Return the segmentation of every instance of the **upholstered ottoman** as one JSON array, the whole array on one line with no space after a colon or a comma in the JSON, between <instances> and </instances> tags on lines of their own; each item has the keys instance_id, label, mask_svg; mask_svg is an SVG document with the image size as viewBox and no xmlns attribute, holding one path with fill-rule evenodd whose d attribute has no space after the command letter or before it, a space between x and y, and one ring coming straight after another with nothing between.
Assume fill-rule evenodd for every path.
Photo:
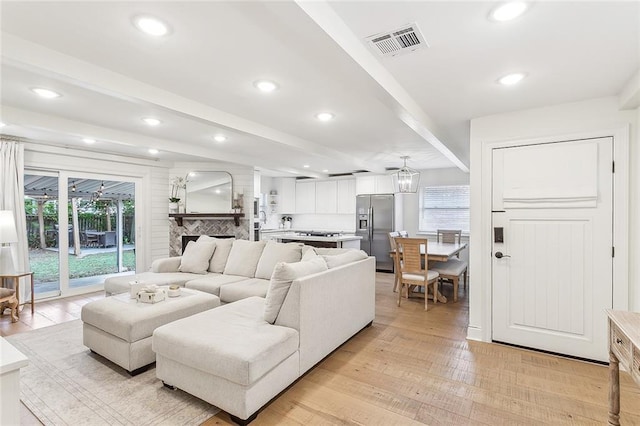
<instances>
[{"instance_id":1,"label":"upholstered ottoman","mask_svg":"<svg viewBox=\"0 0 640 426\"><path fill-rule=\"evenodd\" d=\"M127 370L133 375L143 371L157 359L151 347L151 335L156 328L176 320L218 307L221 303L217 296L195 290L182 288L180 296L167 298L154 304L137 302L136 298L131 300L129 293L120 294L88 303L82 307L81 316L83 323L83 343L93 351Z\"/></svg>"}]
</instances>

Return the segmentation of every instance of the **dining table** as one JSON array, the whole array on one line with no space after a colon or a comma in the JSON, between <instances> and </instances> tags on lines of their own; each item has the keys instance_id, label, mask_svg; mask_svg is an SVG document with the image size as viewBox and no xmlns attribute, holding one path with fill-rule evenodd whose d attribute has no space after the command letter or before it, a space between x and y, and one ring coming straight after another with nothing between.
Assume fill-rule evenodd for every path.
<instances>
[{"instance_id":1,"label":"dining table","mask_svg":"<svg viewBox=\"0 0 640 426\"><path fill-rule=\"evenodd\" d=\"M427 245L426 254L427 262L445 262L454 257L458 256L459 253L467 247L467 243L451 243L433 242L429 241ZM447 298L438 291L437 300L442 303L447 303ZM425 249L424 245L421 245L421 254L424 259L425 256ZM389 255L393 258L395 255L395 250L391 250Z\"/></svg>"}]
</instances>

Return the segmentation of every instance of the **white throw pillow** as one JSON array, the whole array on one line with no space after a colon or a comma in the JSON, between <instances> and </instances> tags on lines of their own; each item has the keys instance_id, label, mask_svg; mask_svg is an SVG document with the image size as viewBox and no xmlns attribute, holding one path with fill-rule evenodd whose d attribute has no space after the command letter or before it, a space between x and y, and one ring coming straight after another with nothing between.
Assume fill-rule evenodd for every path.
<instances>
[{"instance_id":1,"label":"white throw pillow","mask_svg":"<svg viewBox=\"0 0 640 426\"><path fill-rule=\"evenodd\" d=\"M224 273L225 266L235 238L217 238L203 235L198 238L198 241L212 241L216 243L216 249L210 261L208 270L211 272L220 273Z\"/></svg>"},{"instance_id":2,"label":"white throw pillow","mask_svg":"<svg viewBox=\"0 0 640 426\"><path fill-rule=\"evenodd\" d=\"M319 256L314 259L308 261L292 263L279 263L275 266L266 297L264 315L264 320L270 323L274 323L279 313L293 281L299 278L325 271L328 269L324 260Z\"/></svg>"},{"instance_id":3,"label":"white throw pillow","mask_svg":"<svg viewBox=\"0 0 640 426\"><path fill-rule=\"evenodd\" d=\"M322 256L326 262L329 269L336 268L336 267L362 260L367 258L368 256L365 251L355 249L344 253L335 255L324 255Z\"/></svg>"},{"instance_id":4,"label":"white throw pillow","mask_svg":"<svg viewBox=\"0 0 640 426\"><path fill-rule=\"evenodd\" d=\"M189 241L181 258L180 267L177 269L181 272L188 272L198 274L206 274L209 266L209 262L216 248L215 242L200 241L200 242Z\"/></svg>"},{"instance_id":5,"label":"white throw pillow","mask_svg":"<svg viewBox=\"0 0 640 426\"><path fill-rule=\"evenodd\" d=\"M267 242L259 260L255 274L255 278L269 279L271 278L275 265L280 262L284 262L291 263L300 261L302 256L302 248L303 244L299 243L279 243L271 240Z\"/></svg>"},{"instance_id":6,"label":"white throw pillow","mask_svg":"<svg viewBox=\"0 0 640 426\"><path fill-rule=\"evenodd\" d=\"M257 267L258 263L265 246L266 241L261 241L235 240L233 244L224 269L224 275L237 275L250 278L254 278Z\"/></svg>"},{"instance_id":7,"label":"white throw pillow","mask_svg":"<svg viewBox=\"0 0 640 426\"><path fill-rule=\"evenodd\" d=\"M306 261L311 260L319 256L314 248L314 247L304 245L302 249L302 256L301 261Z\"/></svg>"}]
</instances>

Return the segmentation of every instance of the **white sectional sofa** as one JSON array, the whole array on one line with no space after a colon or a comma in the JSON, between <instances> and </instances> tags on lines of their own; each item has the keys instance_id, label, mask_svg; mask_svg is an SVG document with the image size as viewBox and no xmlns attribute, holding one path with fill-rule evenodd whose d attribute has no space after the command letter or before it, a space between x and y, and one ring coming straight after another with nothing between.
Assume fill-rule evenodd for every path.
<instances>
[{"instance_id":1,"label":"white sectional sofa","mask_svg":"<svg viewBox=\"0 0 640 426\"><path fill-rule=\"evenodd\" d=\"M155 329L151 339L156 358L156 374L167 386L179 388L228 412L237 423L246 424L254 418L261 408L332 351L373 321L375 314L375 258L367 256L363 251L351 249L318 249L297 243L257 242L224 239L219 240L204 236L196 242L190 242L182 256L154 261L152 271L136 275L108 279L105 283L107 294L129 292L129 281L136 280L158 285L175 284L219 296L222 306L171 322Z\"/></svg>"}]
</instances>

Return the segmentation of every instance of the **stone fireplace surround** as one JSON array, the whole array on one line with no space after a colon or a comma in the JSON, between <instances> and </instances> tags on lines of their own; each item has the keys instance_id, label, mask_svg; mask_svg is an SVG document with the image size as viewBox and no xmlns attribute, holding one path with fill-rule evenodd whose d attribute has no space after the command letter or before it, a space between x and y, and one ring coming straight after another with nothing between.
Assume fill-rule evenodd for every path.
<instances>
[{"instance_id":1,"label":"stone fireplace surround","mask_svg":"<svg viewBox=\"0 0 640 426\"><path fill-rule=\"evenodd\" d=\"M183 236L187 237L185 244L191 239L196 239L202 235L206 235L225 238L234 237L237 239L249 240L249 220L246 219L240 220L240 226L235 225L233 218L212 219L206 218L201 219L187 220L183 220L183 226L178 226L175 220L170 219L170 247L169 256L180 256L183 250Z\"/></svg>"}]
</instances>

